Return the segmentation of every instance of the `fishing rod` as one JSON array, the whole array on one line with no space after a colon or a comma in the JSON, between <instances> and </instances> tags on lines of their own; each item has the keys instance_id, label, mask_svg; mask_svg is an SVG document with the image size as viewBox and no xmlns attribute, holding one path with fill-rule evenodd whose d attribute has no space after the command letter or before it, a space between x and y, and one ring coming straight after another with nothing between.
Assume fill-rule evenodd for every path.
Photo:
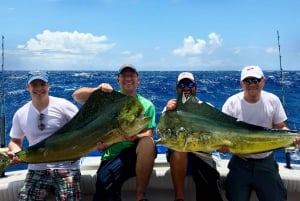
<instances>
[{"instance_id":1,"label":"fishing rod","mask_svg":"<svg viewBox=\"0 0 300 201\"><path fill-rule=\"evenodd\" d=\"M279 32L277 29L278 46L279 56L280 72L280 77L281 93L281 98L282 104L285 110L286 110L285 98L284 83L283 70L281 62L281 58L280 43L279 38L280 40ZM292 149L290 148L286 148L285 151L286 166L285 167L289 169L292 169L291 164L291 153Z\"/></svg>"},{"instance_id":2,"label":"fishing rod","mask_svg":"<svg viewBox=\"0 0 300 201\"><path fill-rule=\"evenodd\" d=\"M281 56L282 58L281 53L280 47L280 43L279 39L280 41L279 31L277 30L278 46L279 56L280 72L280 79L281 91L282 102L284 109L286 108L285 99L284 83L283 72L283 70L281 60Z\"/></svg>"},{"instance_id":3,"label":"fishing rod","mask_svg":"<svg viewBox=\"0 0 300 201\"><path fill-rule=\"evenodd\" d=\"M1 73L2 77L1 86L2 91L1 92L1 131L0 135L1 143L1 148L5 147L5 102L4 85L4 37L2 34L2 69ZM4 171L0 176L0 177L4 177L4 173L5 175Z\"/></svg>"}]
</instances>

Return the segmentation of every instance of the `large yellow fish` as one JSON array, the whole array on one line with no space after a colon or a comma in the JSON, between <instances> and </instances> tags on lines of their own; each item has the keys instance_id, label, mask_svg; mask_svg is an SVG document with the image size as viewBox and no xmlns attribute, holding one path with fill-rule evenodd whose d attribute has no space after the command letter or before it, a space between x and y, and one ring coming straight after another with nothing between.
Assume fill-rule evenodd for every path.
<instances>
[{"instance_id":1,"label":"large yellow fish","mask_svg":"<svg viewBox=\"0 0 300 201\"><path fill-rule=\"evenodd\" d=\"M30 163L36 163L51 162L69 160L75 160L94 150L97 142L101 141L109 145L123 140L124 136L130 136L138 134L141 130L145 128L151 118L149 117L144 117L144 111L143 107L136 97L127 96L115 91L111 93L106 93L96 89L89 98L76 115L65 125L51 136L36 144L22 150L16 154L23 162ZM0 154L0 175L8 164L10 158L4 154ZM4 147L1 152L8 151Z\"/></svg>"},{"instance_id":2,"label":"large yellow fish","mask_svg":"<svg viewBox=\"0 0 300 201\"><path fill-rule=\"evenodd\" d=\"M283 130L275 130L249 124L243 122L239 122L234 118L220 111L206 103L199 103L199 99L193 96L188 99L183 105L182 103L180 95L177 100L177 109L173 111L166 111L161 116L157 128L157 132L158 138L157 143L182 152L193 152L197 151L209 153L224 146L228 147L230 151L235 154L250 154L264 152L286 147L292 144L296 137L300 135L299 131Z\"/></svg>"}]
</instances>

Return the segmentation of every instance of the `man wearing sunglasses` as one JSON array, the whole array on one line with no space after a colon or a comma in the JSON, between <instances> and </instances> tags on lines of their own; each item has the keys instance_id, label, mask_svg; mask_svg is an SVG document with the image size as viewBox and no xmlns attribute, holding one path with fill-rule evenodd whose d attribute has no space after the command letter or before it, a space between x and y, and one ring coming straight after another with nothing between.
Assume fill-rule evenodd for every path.
<instances>
[{"instance_id":1,"label":"man wearing sunglasses","mask_svg":"<svg viewBox=\"0 0 300 201\"><path fill-rule=\"evenodd\" d=\"M24 137L26 137L29 143L29 146L36 144L51 135L65 124L78 112L78 108L68 100L61 98L49 96L49 90L48 75L42 71L30 71L28 75L27 83L26 87L31 97L31 100L15 112L13 119L10 134L11 139L8 145L9 149L9 154L13 156L11 164L16 164L22 162L15 155L16 152L20 151L23 144ZM23 185L19 193L18 201L46 200L49 189L53 189L57 200L66 200L81 201L80 178L81 175L79 167L79 160L77 161L67 161L48 163L40 163L28 164L28 171Z\"/></svg>"},{"instance_id":2,"label":"man wearing sunglasses","mask_svg":"<svg viewBox=\"0 0 300 201\"><path fill-rule=\"evenodd\" d=\"M253 154L241 156L237 156L233 155L228 165L229 171L225 183L227 200L232 201L243 201L250 200L250 197L252 190L256 191L257 198L261 201L283 201L287 199L287 194L279 173L277 164L271 151L266 153ZM243 89L244 90L228 98L222 107L222 111L234 117L239 121L243 121L252 124L268 128L281 129L288 129L285 122L287 117L279 98L273 94L263 90L266 80L261 68L257 66L246 66L241 73L240 84ZM221 152L227 152L225 147Z\"/></svg>"},{"instance_id":3,"label":"man wearing sunglasses","mask_svg":"<svg viewBox=\"0 0 300 201\"><path fill-rule=\"evenodd\" d=\"M216 169L215 161L211 158L206 158L197 156L192 153L180 152L168 149L167 154L167 160L169 161L174 191L175 191L175 201L184 201L184 192L185 176L191 174L195 183L196 189L196 200L198 201L206 199L212 201L223 201L219 189L220 189L219 184L220 177L219 173ZM182 94L182 102L185 103L191 96L195 96L197 91L197 85L193 74L189 72L184 72L179 74L176 84L176 94ZM172 99L168 101L166 106L164 110L172 110L176 109L177 99Z\"/></svg>"}]
</instances>

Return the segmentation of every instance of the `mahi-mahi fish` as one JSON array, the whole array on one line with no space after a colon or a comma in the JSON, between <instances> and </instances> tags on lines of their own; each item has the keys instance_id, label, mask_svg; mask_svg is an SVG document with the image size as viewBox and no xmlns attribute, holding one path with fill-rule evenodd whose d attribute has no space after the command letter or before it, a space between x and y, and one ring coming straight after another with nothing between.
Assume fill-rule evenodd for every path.
<instances>
[{"instance_id":1,"label":"mahi-mahi fish","mask_svg":"<svg viewBox=\"0 0 300 201\"><path fill-rule=\"evenodd\" d=\"M295 138L300 135L299 131L289 130L280 130L270 129L250 124L240 121L220 111L209 104L200 101L194 96L190 97L183 105L181 100L181 96L178 96L176 110L166 111L162 114L158 123L157 130L158 139L157 143L178 151L185 152L199 152L208 153L226 146L232 153L240 155L247 154L260 153L286 147L294 143Z\"/></svg>"},{"instance_id":2,"label":"mahi-mahi fish","mask_svg":"<svg viewBox=\"0 0 300 201\"><path fill-rule=\"evenodd\" d=\"M97 142L101 141L109 145L123 140L125 136L132 136L137 134L146 127L146 126L151 119L151 117L144 117L144 111L143 107L136 97L127 96L115 91L108 93L103 92L100 90L95 90L90 96L86 102L72 119L52 135L38 143L22 150L16 153L23 163L37 163L52 162L70 160L76 160L88 153L95 150ZM10 157L3 153L0 156L0 174L4 171L5 167L9 164ZM7 151L7 148L3 148L2 152Z\"/></svg>"}]
</instances>

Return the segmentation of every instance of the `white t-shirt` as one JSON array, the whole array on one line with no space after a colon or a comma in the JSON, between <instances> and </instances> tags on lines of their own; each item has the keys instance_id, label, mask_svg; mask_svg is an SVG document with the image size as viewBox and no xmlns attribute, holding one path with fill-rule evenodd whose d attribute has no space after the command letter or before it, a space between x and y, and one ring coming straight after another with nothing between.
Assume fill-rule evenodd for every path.
<instances>
[{"instance_id":1,"label":"white t-shirt","mask_svg":"<svg viewBox=\"0 0 300 201\"><path fill-rule=\"evenodd\" d=\"M32 101L27 103L16 111L13 118L12 127L10 131L10 137L13 138L22 139L26 137L29 143L29 147L41 141L51 135L65 124L78 112L78 108L68 100L61 98L50 96L49 99L49 104L44 110L40 112L33 106ZM79 161L61 161L63 162L43 163L36 163L28 165L28 169L34 170L55 169L79 169ZM39 130L38 125L42 122L45 126L45 130ZM44 113L44 118L40 121L39 119L40 113Z\"/></svg>"},{"instance_id":2,"label":"white t-shirt","mask_svg":"<svg viewBox=\"0 0 300 201\"><path fill-rule=\"evenodd\" d=\"M273 124L281 123L287 120L287 117L281 102L277 96L271 93L262 90L259 101L255 103L251 103L247 102L244 98L244 92L238 93L228 98L224 104L222 108L222 112L223 112L234 117L239 121L243 121L251 124L260 126L268 128L272 128ZM264 158L270 155L273 152L266 152L264 153L248 155L244 157L253 158Z\"/></svg>"}]
</instances>

